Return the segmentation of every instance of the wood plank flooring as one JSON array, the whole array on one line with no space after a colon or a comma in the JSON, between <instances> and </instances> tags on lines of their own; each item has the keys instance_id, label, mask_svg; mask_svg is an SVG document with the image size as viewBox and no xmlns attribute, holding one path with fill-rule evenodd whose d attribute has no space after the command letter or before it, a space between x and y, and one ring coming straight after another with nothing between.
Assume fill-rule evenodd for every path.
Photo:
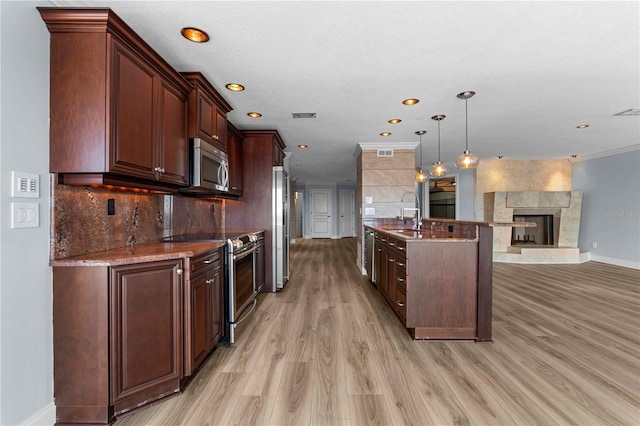
<instances>
[{"instance_id":1,"label":"wood plank flooring","mask_svg":"<svg viewBox=\"0 0 640 426\"><path fill-rule=\"evenodd\" d=\"M640 425L640 271L593 262L576 265L536 265L494 264L493 343L483 344L458 341L413 341L386 304L355 266L356 248L355 239L298 241L291 249L292 277L283 292L259 295L258 309L239 332L235 346L218 348L183 394L117 420L116 425L372 425L553 425Z\"/></svg>"}]
</instances>

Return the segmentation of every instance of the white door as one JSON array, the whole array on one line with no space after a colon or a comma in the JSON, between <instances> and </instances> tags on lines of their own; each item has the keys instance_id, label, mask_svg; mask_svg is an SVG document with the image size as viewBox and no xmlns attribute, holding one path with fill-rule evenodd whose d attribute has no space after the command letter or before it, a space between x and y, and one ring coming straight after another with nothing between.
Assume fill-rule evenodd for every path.
<instances>
[{"instance_id":1,"label":"white door","mask_svg":"<svg viewBox=\"0 0 640 426\"><path fill-rule=\"evenodd\" d=\"M351 237L355 236L355 194L353 190L340 189L340 237Z\"/></svg>"},{"instance_id":2,"label":"white door","mask_svg":"<svg viewBox=\"0 0 640 426\"><path fill-rule=\"evenodd\" d=\"M294 237L303 237L303 228L304 206L304 191L300 190L296 192L295 209L296 207L296 231Z\"/></svg>"},{"instance_id":3,"label":"white door","mask_svg":"<svg viewBox=\"0 0 640 426\"><path fill-rule=\"evenodd\" d=\"M331 225L331 191L327 190L311 190L311 222L312 226L311 235L312 238L330 238L332 226Z\"/></svg>"}]
</instances>

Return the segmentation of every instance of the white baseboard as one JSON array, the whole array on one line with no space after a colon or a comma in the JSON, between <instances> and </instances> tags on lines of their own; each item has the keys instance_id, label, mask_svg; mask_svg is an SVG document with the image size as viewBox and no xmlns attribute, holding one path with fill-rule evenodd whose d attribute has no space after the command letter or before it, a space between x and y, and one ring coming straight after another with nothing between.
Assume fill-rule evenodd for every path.
<instances>
[{"instance_id":1,"label":"white baseboard","mask_svg":"<svg viewBox=\"0 0 640 426\"><path fill-rule=\"evenodd\" d=\"M37 426L51 426L55 425L56 421L56 408L53 402L52 402L23 422L22 425Z\"/></svg>"},{"instance_id":2,"label":"white baseboard","mask_svg":"<svg viewBox=\"0 0 640 426\"><path fill-rule=\"evenodd\" d=\"M589 253L589 260L605 263L618 266L630 268L635 269L640 269L640 262L626 260L608 257L596 255Z\"/></svg>"}]
</instances>

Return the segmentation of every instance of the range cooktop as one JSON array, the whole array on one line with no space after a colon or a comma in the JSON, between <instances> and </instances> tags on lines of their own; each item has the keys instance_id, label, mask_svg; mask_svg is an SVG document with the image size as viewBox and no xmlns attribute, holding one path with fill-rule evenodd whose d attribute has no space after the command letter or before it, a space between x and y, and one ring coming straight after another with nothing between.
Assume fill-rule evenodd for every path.
<instances>
[{"instance_id":1,"label":"range cooktop","mask_svg":"<svg viewBox=\"0 0 640 426\"><path fill-rule=\"evenodd\" d=\"M226 241L243 237L253 233L260 232L256 230L249 230L232 229L228 230L222 230L211 232L197 233L183 234L166 237L160 240L162 242L186 242L209 241Z\"/></svg>"}]
</instances>

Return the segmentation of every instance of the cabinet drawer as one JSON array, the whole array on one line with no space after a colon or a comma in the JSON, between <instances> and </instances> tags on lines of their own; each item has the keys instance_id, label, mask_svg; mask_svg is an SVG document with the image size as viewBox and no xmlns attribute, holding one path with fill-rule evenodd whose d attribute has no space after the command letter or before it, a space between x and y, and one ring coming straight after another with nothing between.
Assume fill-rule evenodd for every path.
<instances>
[{"instance_id":1,"label":"cabinet drawer","mask_svg":"<svg viewBox=\"0 0 640 426\"><path fill-rule=\"evenodd\" d=\"M217 250L209 252L204 255L199 256L191 262L191 273L193 274L203 270L209 267L217 266L221 266L221 250L217 248Z\"/></svg>"}]
</instances>

